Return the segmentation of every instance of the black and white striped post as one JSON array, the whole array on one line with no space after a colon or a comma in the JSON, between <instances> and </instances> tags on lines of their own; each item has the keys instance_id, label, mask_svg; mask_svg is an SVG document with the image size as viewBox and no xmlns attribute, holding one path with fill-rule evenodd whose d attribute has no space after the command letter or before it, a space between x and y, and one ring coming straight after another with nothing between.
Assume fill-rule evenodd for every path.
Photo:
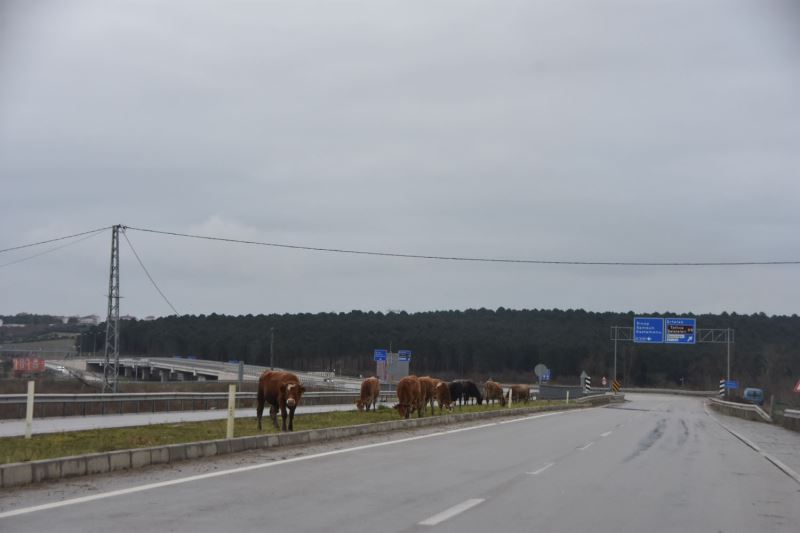
<instances>
[{"instance_id":1,"label":"black and white striped post","mask_svg":"<svg viewBox=\"0 0 800 533\"><path fill-rule=\"evenodd\" d=\"M720 379L719 384L719 397L721 398L725 397L726 391L726 384L727 384L725 379Z\"/></svg>"},{"instance_id":2,"label":"black and white striped post","mask_svg":"<svg viewBox=\"0 0 800 533\"><path fill-rule=\"evenodd\" d=\"M591 382L591 377L587 375L584 379L584 383L583 384L584 388L584 392L588 392L587 393L592 391Z\"/></svg>"}]
</instances>

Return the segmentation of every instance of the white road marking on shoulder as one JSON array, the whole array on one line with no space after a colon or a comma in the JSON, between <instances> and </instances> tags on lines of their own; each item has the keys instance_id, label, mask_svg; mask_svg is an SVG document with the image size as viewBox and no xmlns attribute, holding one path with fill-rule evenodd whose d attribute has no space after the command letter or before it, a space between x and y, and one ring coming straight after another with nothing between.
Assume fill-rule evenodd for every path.
<instances>
[{"instance_id":1,"label":"white road marking on shoulder","mask_svg":"<svg viewBox=\"0 0 800 533\"><path fill-rule=\"evenodd\" d=\"M293 458L208 473L160 482L153 483L87 496L3 512L0 512L0 519L94 501L141 492L154 489L223 476L278 466L285 464L385 446L435 437L445 435L495 426L496 422L485 424L449 430L390 441L375 443Z\"/></svg>"},{"instance_id":2,"label":"white road marking on shoulder","mask_svg":"<svg viewBox=\"0 0 800 533\"><path fill-rule=\"evenodd\" d=\"M605 437L609 436L612 432L613 431L608 431L604 433L603 433L599 436L604 437Z\"/></svg>"},{"instance_id":3,"label":"white road marking on shoulder","mask_svg":"<svg viewBox=\"0 0 800 533\"><path fill-rule=\"evenodd\" d=\"M435 515L434 515L429 518L418 523L418 525L429 526L434 526L444 521L468 510L485 501L485 499L476 498L467 500Z\"/></svg>"},{"instance_id":4,"label":"white road marking on shoulder","mask_svg":"<svg viewBox=\"0 0 800 533\"><path fill-rule=\"evenodd\" d=\"M549 413L541 414L539 415L529 416L503 421L498 422L497 424L506 424L536 419L549 416L558 415L564 414L564 412L551 412Z\"/></svg>"},{"instance_id":5,"label":"white road marking on shoulder","mask_svg":"<svg viewBox=\"0 0 800 533\"><path fill-rule=\"evenodd\" d=\"M532 475L537 475L543 472L554 465L556 463L549 463L537 470L531 472L527 472L527 474Z\"/></svg>"},{"instance_id":6,"label":"white road marking on shoulder","mask_svg":"<svg viewBox=\"0 0 800 533\"><path fill-rule=\"evenodd\" d=\"M581 450L585 450L589 448L594 442L590 442L584 446L577 449Z\"/></svg>"}]
</instances>

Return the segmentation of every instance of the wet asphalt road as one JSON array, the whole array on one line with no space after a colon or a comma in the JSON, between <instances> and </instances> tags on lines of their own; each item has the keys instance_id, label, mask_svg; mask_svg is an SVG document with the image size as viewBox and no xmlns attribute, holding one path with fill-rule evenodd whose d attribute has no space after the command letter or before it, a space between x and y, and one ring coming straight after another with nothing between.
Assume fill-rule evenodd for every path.
<instances>
[{"instance_id":1,"label":"wet asphalt road","mask_svg":"<svg viewBox=\"0 0 800 533\"><path fill-rule=\"evenodd\" d=\"M99 491L86 494L88 499L53 508L48 503L73 497L54 486L34 503L44 505L39 510L26 510L24 491L0 516L0 531L69 533L92 530L205 532L218 531L352 532L356 531L529 532L707 532L796 531L800 520L800 485L728 432L706 413L701 399L638 394L624 405L506 420L375 443L349 450L350 443L333 443L322 454L249 464L237 470L218 469L189 479L180 475L151 484L117 482L116 493ZM27 512L8 517L15 509Z\"/></svg>"}]
</instances>

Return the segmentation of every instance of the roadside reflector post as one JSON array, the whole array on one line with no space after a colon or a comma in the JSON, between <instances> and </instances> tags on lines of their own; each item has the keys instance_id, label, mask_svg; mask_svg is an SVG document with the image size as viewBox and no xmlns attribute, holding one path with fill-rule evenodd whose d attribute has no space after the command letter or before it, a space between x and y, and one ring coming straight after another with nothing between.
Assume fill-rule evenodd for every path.
<instances>
[{"instance_id":1,"label":"roadside reflector post","mask_svg":"<svg viewBox=\"0 0 800 533\"><path fill-rule=\"evenodd\" d=\"M566 403L568 406L569 400L569 390L567 390L566 393Z\"/></svg>"},{"instance_id":2,"label":"roadside reflector post","mask_svg":"<svg viewBox=\"0 0 800 533\"><path fill-rule=\"evenodd\" d=\"M34 406L34 393L35 381L28 381L27 392L26 418L25 435L25 439L30 439L32 436L32 426Z\"/></svg>"},{"instance_id":3,"label":"roadside reflector post","mask_svg":"<svg viewBox=\"0 0 800 533\"><path fill-rule=\"evenodd\" d=\"M227 427L226 438L231 440L234 436L235 407L236 397L236 384L229 384L228 401L228 410Z\"/></svg>"},{"instance_id":4,"label":"roadside reflector post","mask_svg":"<svg viewBox=\"0 0 800 533\"><path fill-rule=\"evenodd\" d=\"M513 389L509 389L508 398L508 403L507 405L509 409L512 405L512 403Z\"/></svg>"}]
</instances>

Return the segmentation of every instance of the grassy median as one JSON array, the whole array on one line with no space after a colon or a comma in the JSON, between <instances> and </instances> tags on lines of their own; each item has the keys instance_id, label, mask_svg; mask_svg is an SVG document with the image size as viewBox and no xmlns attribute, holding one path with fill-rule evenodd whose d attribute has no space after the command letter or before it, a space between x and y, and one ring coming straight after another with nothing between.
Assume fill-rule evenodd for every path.
<instances>
[{"instance_id":1,"label":"grassy median","mask_svg":"<svg viewBox=\"0 0 800 533\"><path fill-rule=\"evenodd\" d=\"M34 435L30 440L19 437L0 438L0 463L21 462L92 453L184 443L225 438L227 421L223 419L211 421L162 424ZM294 422L294 431L327 428L396 420L401 418L393 408L381 407L376 411L360 413L356 410L321 413L302 414L302 406L298 409ZM235 436L239 437L276 432L266 412L263 421L264 431L258 432L255 417L237 418L235 425ZM474 405L452 410L454 414L498 410L500 406ZM526 407L542 407L554 405L563 405L563 401L534 401L527 404L517 404L509 410L512 414L515 408ZM435 416L439 416L438 406Z\"/></svg>"}]
</instances>

